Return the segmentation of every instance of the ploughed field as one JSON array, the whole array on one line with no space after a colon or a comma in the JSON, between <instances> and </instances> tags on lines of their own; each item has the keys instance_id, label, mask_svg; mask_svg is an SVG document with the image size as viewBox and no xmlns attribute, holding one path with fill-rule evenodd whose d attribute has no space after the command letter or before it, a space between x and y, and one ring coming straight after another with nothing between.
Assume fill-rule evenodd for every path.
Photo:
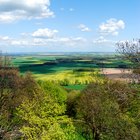
<instances>
[{"instance_id":1,"label":"ploughed field","mask_svg":"<svg viewBox=\"0 0 140 140\"><path fill-rule=\"evenodd\" d=\"M73 84L76 89L79 89L84 87L91 82L97 80L101 80L102 78L101 73L100 71L105 68L117 68L126 69L131 67L131 63L122 59L120 56L113 54L106 54L102 53L98 54L94 53L80 54L76 53L73 53L69 54L48 54L44 55L40 54L32 55L20 55L14 56L12 57L12 61L15 66L19 68L20 72L23 74L28 71L30 71L37 80L44 80L53 81L69 88L73 88Z\"/></svg>"},{"instance_id":2,"label":"ploughed field","mask_svg":"<svg viewBox=\"0 0 140 140\"><path fill-rule=\"evenodd\" d=\"M130 82L130 80L132 80L131 76L132 72L131 69L117 68L103 68L101 72L101 74L105 75L107 78L115 80L123 81Z\"/></svg>"}]
</instances>

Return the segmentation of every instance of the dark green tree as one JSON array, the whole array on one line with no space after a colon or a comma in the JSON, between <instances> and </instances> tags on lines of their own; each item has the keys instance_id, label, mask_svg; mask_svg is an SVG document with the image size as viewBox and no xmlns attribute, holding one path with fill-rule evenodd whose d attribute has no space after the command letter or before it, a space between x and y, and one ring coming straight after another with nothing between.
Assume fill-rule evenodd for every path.
<instances>
[{"instance_id":1,"label":"dark green tree","mask_svg":"<svg viewBox=\"0 0 140 140\"><path fill-rule=\"evenodd\" d=\"M119 82L117 82L106 81L103 83L96 83L89 85L89 86L82 94L79 101L78 100L77 112L77 116L82 122L89 129L88 133L90 132L92 135L89 134L91 136L90 139L101 140L109 140L107 139L114 140L137 140L139 139L138 132L138 128L132 116L130 115L129 114L130 110L130 106L132 103L138 92L132 89L127 85ZM133 105L135 111L135 115L139 113L136 106L134 107ZM135 105L139 105L136 102Z\"/></svg>"}]
</instances>

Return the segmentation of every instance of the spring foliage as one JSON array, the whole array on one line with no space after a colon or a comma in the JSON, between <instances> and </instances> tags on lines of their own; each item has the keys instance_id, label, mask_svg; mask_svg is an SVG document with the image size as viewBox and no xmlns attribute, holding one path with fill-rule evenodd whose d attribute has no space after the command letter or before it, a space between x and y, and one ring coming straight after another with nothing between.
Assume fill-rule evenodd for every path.
<instances>
[{"instance_id":1,"label":"spring foliage","mask_svg":"<svg viewBox=\"0 0 140 140\"><path fill-rule=\"evenodd\" d=\"M140 133L140 105L139 86L131 85L119 82L114 82L107 80L98 81L89 85L84 91L69 91L69 94L61 87L53 83L49 82L44 82L40 81L36 82L30 73L25 74L24 76L20 75L17 69L1 69L0 72L0 139L9 140L21 139L26 140L83 140L87 139L92 140L139 140L140 136L139 131Z\"/></svg>"}]
</instances>

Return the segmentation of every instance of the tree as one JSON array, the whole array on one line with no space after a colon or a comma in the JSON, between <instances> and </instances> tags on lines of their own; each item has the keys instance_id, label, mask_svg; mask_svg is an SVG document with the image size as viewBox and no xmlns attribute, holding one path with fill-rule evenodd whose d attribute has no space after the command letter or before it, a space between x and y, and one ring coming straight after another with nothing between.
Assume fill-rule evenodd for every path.
<instances>
[{"instance_id":1,"label":"tree","mask_svg":"<svg viewBox=\"0 0 140 140\"><path fill-rule=\"evenodd\" d=\"M130 41L123 41L119 42L116 44L118 48L117 47L117 51L121 54L123 54L125 58L126 58L135 64L136 64L136 66L140 67L140 39L136 40Z\"/></svg>"},{"instance_id":2,"label":"tree","mask_svg":"<svg viewBox=\"0 0 140 140\"><path fill-rule=\"evenodd\" d=\"M65 114L66 109L65 105L66 99L66 92L64 92L64 90L57 86L51 83L47 82L39 82L41 90L38 94L34 94L36 95L31 99L25 99L21 105L17 108L16 119L17 121L18 119L18 124L21 124L21 128L20 131L22 132L23 136L24 139L33 140L39 140L37 139L46 140L54 139L61 140L77 140L79 136L78 135L73 124L72 119L68 118Z\"/></svg>"},{"instance_id":3,"label":"tree","mask_svg":"<svg viewBox=\"0 0 140 140\"><path fill-rule=\"evenodd\" d=\"M123 57L133 63L133 73L135 74L131 75L132 80L133 78L135 82L136 80L139 84L140 80L140 39L136 40L130 41L123 41L119 42L115 45L117 45L117 52L118 52L123 55Z\"/></svg>"},{"instance_id":4,"label":"tree","mask_svg":"<svg viewBox=\"0 0 140 140\"><path fill-rule=\"evenodd\" d=\"M21 76L18 70L13 68L14 69L1 69L0 72L0 138L1 136L4 140L4 137L13 131L17 130L19 127L17 123L16 124L14 119L16 110L16 109L26 98L31 99L33 98L35 94L39 92L39 89L36 83L30 74L28 73L23 76Z\"/></svg>"},{"instance_id":5,"label":"tree","mask_svg":"<svg viewBox=\"0 0 140 140\"><path fill-rule=\"evenodd\" d=\"M63 88L56 84L51 83L53 82L45 81L38 81L39 84L42 89L43 91L44 89L44 93L45 92L51 96L55 101L61 105L64 105L66 101L67 97L67 93Z\"/></svg>"},{"instance_id":6,"label":"tree","mask_svg":"<svg viewBox=\"0 0 140 140\"><path fill-rule=\"evenodd\" d=\"M11 68L12 67L11 58L8 54L4 55L3 54L1 50L0 52L0 69L4 69Z\"/></svg>"},{"instance_id":7,"label":"tree","mask_svg":"<svg viewBox=\"0 0 140 140\"><path fill-rule=\"evenodd\" d=\"M137 94L137 91L136 91L132 89L127 85L119 82L104 81L104 83L103 84L99 83L95 83L88 86L88 87L82 94L78 102L77 109L77 117L81 120L83 120L83 124L91 131L87 131L92 134L90 138L90 139L99 140L109 140L107 139L114 140L137 140L139 139L138 132L138 128L131 115L128 114L132 111L130 111L130 106ZM135 115L137 114L138 115L139 113L137 109L137 107L139 106L135 107L132 109L135 110ZM137 104L136 102L135 105Z\"/></svg>"},{"instance_id":8,"label":"tree","mask_svg":"<svg viewBox=\"0 0 140 140\"><path fill-rule=\"evenodd\" d=\"M48 96L43 94L39 97L34 98L31 100L25 100L17 110L17 116L22 122L22 126L20 131L23 133L23 137L26 139L33 140L42 139L46 140L53 139L62 139L62 140L66 139L66 135L64 131L68 129L69 126L72 127L71 125L71 121L67 117L62 115L64 113L64 109L61 106ZM73 131L71 128L71 132Z\"/></svg>"}]
</instances>

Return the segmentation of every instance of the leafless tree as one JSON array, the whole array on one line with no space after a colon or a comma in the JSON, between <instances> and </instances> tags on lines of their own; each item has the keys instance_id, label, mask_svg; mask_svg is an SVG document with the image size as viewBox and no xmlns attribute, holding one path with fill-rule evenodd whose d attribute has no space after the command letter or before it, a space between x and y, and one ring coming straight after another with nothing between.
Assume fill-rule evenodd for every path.
<instances>
[{"instance_id":1,"label":"leafless tree","mask_svg":"<svg viewBox=\"0 0 140 140\"><path fill-rule=\"evenodd\" d=\"M11 68L13 67L11 61L11 57L7 54L4 55L1 50L0 53L0 69L4 69Z\"/></svg>"},{"instance_id":2,"label":"leafless tree","mask_svg":"<svg viewBox=\"0 0 140 140\"><path fill-rule=\"evenodd\" d=\"M132 61L133 66L132 64L133 74L130 76L132 76L131 78L132 80L140 83L140 39L135 39L134 41L134 39L131 41L121 41L116 44L117 46L117 52L118 52L124 56L122 57L130 61L131 63Z\"/></svg>"}]
</instances>

